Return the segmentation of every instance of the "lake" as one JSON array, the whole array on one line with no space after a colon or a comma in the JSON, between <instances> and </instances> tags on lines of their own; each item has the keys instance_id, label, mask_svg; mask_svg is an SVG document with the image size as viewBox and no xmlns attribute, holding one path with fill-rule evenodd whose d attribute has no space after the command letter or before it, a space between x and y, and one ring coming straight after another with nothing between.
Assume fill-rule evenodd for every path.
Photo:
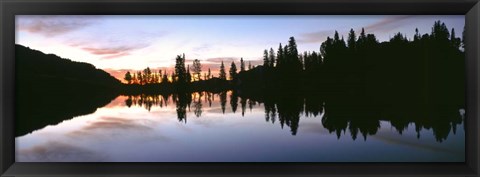
<instances>
[{"instance_id":1,"label":"lake","mask_svg":"<svg viewBox=\"0 0 480 177\"><path fill-rule=\"evenodd\" d=\"M185 95L156 95L118 96L105 106L98 108L92 113L67 119L61 122L38 129L16 138L16 162L23 162L465 162L465 134L463 122L465 110L460 108L448 108L454 113L441 116L425 117L404 113L416 111L398 109L387 111L382 108L365 110L359 109L362 105L351 106L347 108L336 106L329 106L329 102L319 99L307 97L277 98L273 100L241 97L231 91L219 93L197 92ZM369 114L374 111L382 112L378 114Z\"/></svg>"}]
</instances>

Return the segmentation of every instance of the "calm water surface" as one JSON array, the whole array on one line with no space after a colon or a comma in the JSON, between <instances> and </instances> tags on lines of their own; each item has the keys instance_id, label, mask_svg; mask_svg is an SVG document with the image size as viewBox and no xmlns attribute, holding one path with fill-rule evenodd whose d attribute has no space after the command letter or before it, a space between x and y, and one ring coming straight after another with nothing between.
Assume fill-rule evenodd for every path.
<instances>
[{"instance_id":1,"label":"calm water surface","mask_svg":"<svg viewBox=\"0 0 480 177\"><path fill-rule=\"evenodd\" d=\"M94 113L73 118L55 125L51 125L16 138L17 162L172 162L406 162L446 162L463 162L465 158L465 139L463 121L459 123L447 123L449 131L439 133L434 127L420 127L414 123L407 123L401 130L387 119L375 121L371 131L368 126L356 129L353 121L343 123L347 128L332 127L326 109L321 104L319 110L311 112L301 111L294 113L282 110L280 105L271 105L237 97L229 91L225 94L195 93L191 95L191 101L182 107L172 96L148 96L140 97L119 96L105 106L97 109ZM464 110L460 109L457 114L463 117ZM438 134L443 134L441 139Z\"/></svg>"}]
</instances>

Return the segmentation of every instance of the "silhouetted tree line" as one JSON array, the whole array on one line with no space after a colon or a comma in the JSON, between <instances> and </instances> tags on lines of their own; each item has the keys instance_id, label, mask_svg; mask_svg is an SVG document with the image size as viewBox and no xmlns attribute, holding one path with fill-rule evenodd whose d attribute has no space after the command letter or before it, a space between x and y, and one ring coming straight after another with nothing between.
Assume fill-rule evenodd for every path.
<instances>
[{"instance_id":1,"label":"silhouetted tree line","mask_svg":"<svg viewBox=\"0 0 480 177\"><path fill-rule=\"evenodd\" d=\"M226 90L231 88L230 84L226 79L226 75L224 66L222 61L219 77L213 77L210 68L204 74L202 80L202 66L200 60L196 59L193 61L192 68L193 75L190 71L190 65L185 66L185 54L178 55L175 59L175 71L169 75L166 71L158 70L158 72L153 71L148 67L142 71L132 72L126 71L124 79L127 83L124 87L123 93L130 94L139 94L143 93L154 94L162 93L169 94L167 93L206 91L216 92L220 90ZM234 72L231 68L230 77L233 78L232 74L236 74L236 68Z\"/></svg>"},{"instance_id":2,"label":"silhouetted tree line","mask_svg":"<svg viewBox=\"0 0 480 177\"><path fill-rule=\"evenodd\" d=\"M245 92L276 92L283 94L297 92L307 92L316 93L321 92L340 102L352 102L347 104L355 104L363 100L369 100L369 104L388 104L392 103L406 105L455 105L463 108L465 96L464 92L465 80L464 56L462 40L456 36L454 29L450 31L443 22L437 21L433 26L430 34L419 34L417 29L412 41L400 33L395 34L389 41L379 42L373 34L367 34L363 28L358 36L352 28L349 33L346 41L336 30L333 38L329 37L320 45L319 51L298 53L295 37L291 37L285 46L279 45L276 55L272 48L264 51L264 65L239 74L236 81L236 89L240 89Z\"/></svg>"},{"instance_id":3,"label":"silhouetted tree line","mask_svg":"<svg viewBox=\"0 0 480 177\"><path fill-rule=\"evenodd\" d=\"M143 85L160 83L164 83L169 82L168 77L167 71L158 70L158 72L153 71L148 67L143 70L144 71L139 71L131 73L128 70L123 79L129 84L138 84Z\"/></svg>"},{"instance_id":4,"label":"silhouetted tree line","mask_svg":"<svg viewBox=\"0 0 480 177\"><path fill-rule=\"evenodd\" d=\"M202 77L202 68L201 61L197 59L193 60L192 66L192 74L190 71L190 65L185 63L185 54L177 55L175 59L174 71L169 75L166 71L158 70L158 72L153 71L148 67L141 71L126 71L124 78L126 84L124 87L123 93L127 94L156 93L191 92L207 91L216 92L233 89L242 84L238 79L238 74L247 73L246 62L240 57L240 67L238 70L235 61L232 61L227 75L225 64L221 61L218 78L213 76L209 67L207 72L203 72L203 80ZM249 61L248 66L248 70L256 69ZM270 53L269 57L272 61L273 65L274 54ZM269 52L273 52L273 48L272 50Z\"/></svg>"}]
</instances>

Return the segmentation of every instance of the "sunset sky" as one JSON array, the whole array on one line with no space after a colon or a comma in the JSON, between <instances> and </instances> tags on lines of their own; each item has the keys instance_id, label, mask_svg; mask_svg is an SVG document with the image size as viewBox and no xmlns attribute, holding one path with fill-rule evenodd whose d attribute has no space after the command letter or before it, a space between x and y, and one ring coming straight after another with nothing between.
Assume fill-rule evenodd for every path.
<instances>
[{"instance_id":1,"label":"sunset sky","mask_svg":"<svg viewBox=\"0 0 480 177\"><path fill-rule=\"evenodd\" d=\"M405 34L411 40L417 27L422 34L431 32L434 21L440 20L446 24L449 29L455 28L457 36L461 37L465 21L464 16L389 16L382 15L372 16L36 16L16 16L16 43L47 53L51 53L71 60L90 63L101 69L105 70L121 80L126 70L139 70L149 67L155 69L173 68L176 55L185 53L187 59L186 63L191 65L193 59L200 59L205 72L210 66L215 77L222 59L228 67L232 61L239 62L241 57L255 65L262 64L261 58L263 54L263 50L271 47L277 50L279 43L285 44L291 36L296 38L299 52L308 51L319 51L320 45L328 36L333 36L336 29L346 40L349 29L353 28L358 36L363 26L366 32L375 34L380 41L385 41L398 32Z\"/></svg>"}]
</instances>

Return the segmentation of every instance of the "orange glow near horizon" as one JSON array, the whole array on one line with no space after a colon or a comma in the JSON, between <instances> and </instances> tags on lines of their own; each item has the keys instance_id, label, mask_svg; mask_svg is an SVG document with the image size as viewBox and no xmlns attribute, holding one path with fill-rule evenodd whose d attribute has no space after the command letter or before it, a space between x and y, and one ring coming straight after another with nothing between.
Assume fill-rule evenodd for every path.
<instances>
[{"instance_id":1,"label":"orange glow near horizon","mask_svg":"<svg viewBox=\"0 0 480 177\"><path fill-rule=\"evenodd\" d=\"M131 70L123 69L119 70L109 69L105 69L105 71L123 83L127 83L124 79L126 73L129 72L133 74L134 73L139 72L136 70ZM211 70L211 77L219 77L219 68L213 69L215 68L210 68ZM166 68L166 70L168 75L168 79L171 83L173 80L171 74L174 69L175 68ZM204 78L204 74L208 74L208 70L207 68L207 72L201 72L201 80L205 79ZM229 80L228 73L229 67L225 67L225 71L227 74L227 80ZM193 74L191 72L192 76L192 80L191 80L193 83L194 79ZM160 69L153 69L154 71L158 71ZM162 68L162 72L165 71L165 68Z\"/></svg>"}]
</instances>

